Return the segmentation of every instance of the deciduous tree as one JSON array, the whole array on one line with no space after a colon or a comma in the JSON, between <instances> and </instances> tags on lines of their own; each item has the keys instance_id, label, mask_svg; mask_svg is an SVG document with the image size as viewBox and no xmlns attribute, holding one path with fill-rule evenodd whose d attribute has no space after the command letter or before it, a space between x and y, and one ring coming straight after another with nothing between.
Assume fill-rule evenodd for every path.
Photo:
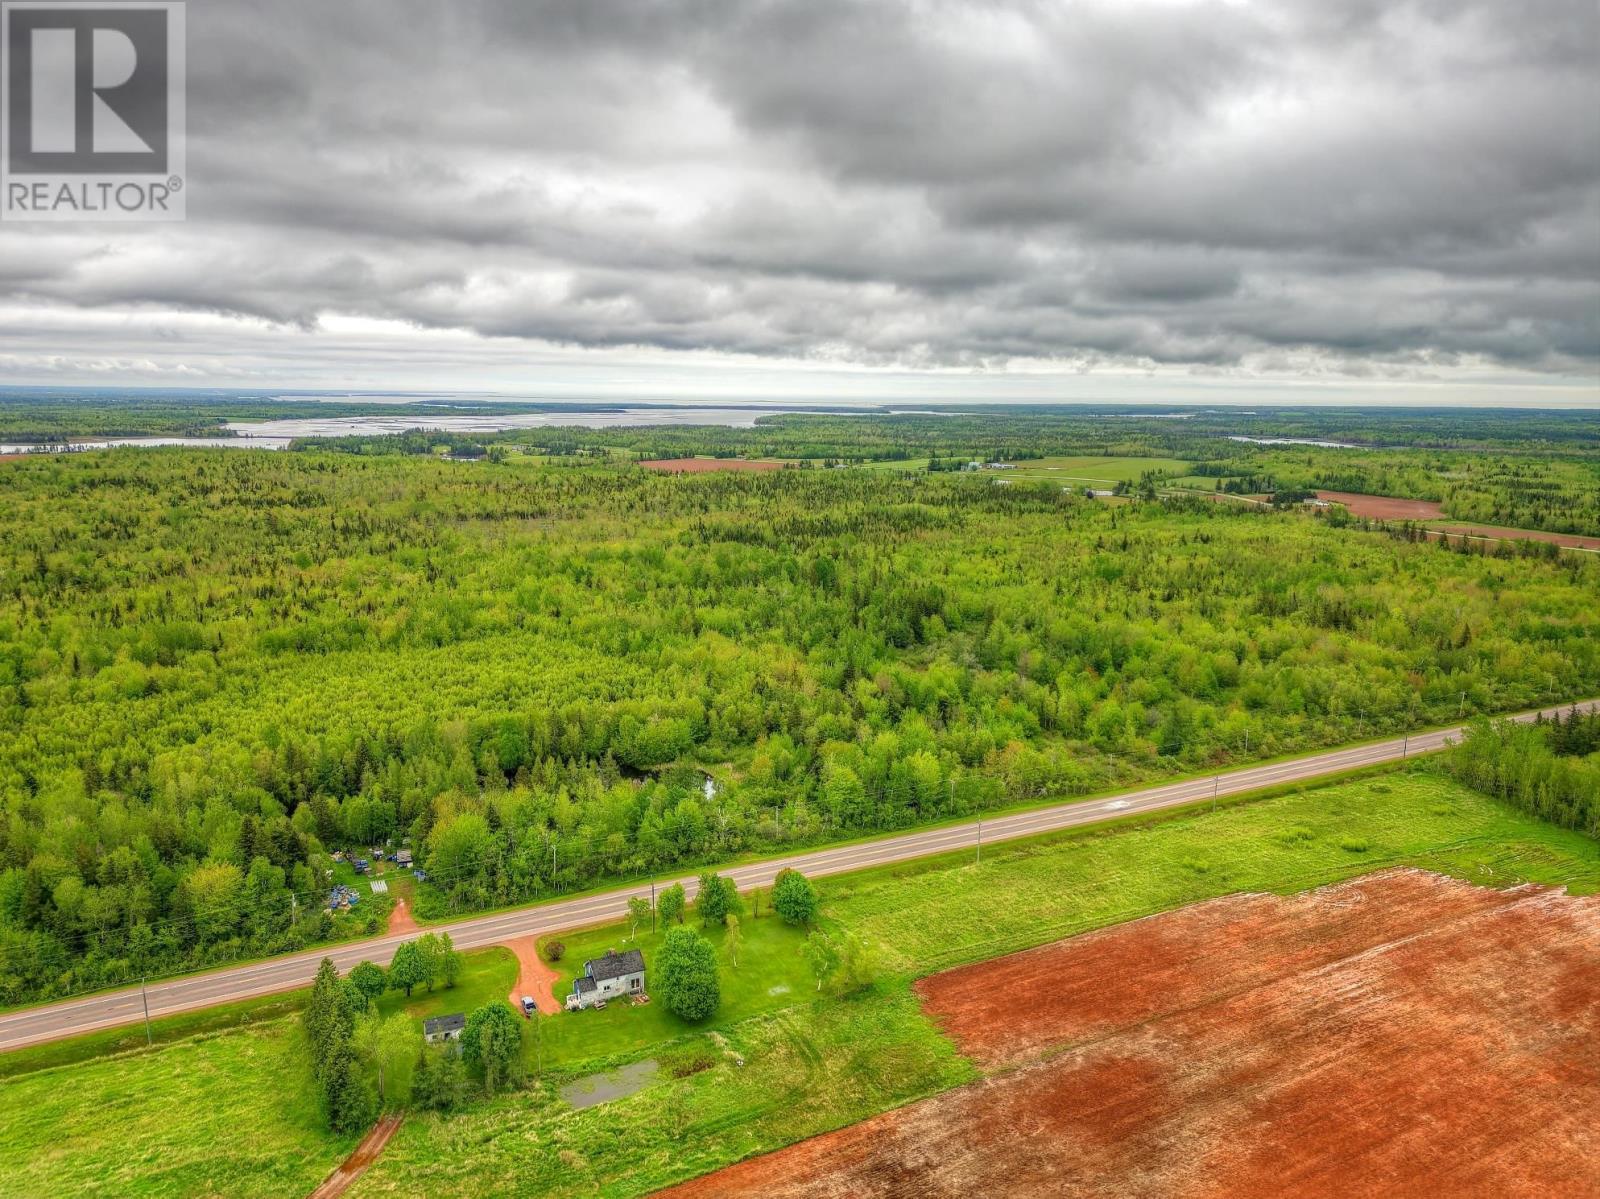
<instances>
[{"instance_id":1,"label":"deciduous tree","mask_svg":"<svg viewBox=\"0 0 1600 1199\"><path fill-rule=\"evenodd\" d=\"M695 930L681 927L668 931L656 956L654 987L670 1011L689 1021L702 1020L714 1013L720 1003L720 988L715 953L710 943Z\"/></svg>"}]
</instances>

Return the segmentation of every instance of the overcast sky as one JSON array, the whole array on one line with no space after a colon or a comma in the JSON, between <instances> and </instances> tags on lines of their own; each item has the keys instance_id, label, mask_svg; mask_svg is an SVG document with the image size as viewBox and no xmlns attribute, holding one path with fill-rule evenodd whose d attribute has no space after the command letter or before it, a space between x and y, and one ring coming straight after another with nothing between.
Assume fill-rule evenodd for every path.
<instances>
[{"instance_id":1,"label":"overcast sky","mask_svg":"<svg viewBox=\"0 0 1600 1199\"><path fill-rule=\"evenodd\" d=\"M575 0L555 2L192 0L189 25L188 222L176 225L0 225L0 382L495 389L525 394L1122 399L1309 397L1600 404L1600 8L1591 0L1097 0L1093 3Z\"/></svg>"}]
</instances>

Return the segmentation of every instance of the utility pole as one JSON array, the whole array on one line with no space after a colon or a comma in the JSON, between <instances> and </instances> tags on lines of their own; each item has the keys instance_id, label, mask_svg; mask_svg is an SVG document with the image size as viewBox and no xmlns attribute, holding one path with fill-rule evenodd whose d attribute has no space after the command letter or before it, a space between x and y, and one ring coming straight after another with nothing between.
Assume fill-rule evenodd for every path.
<instances>
[{"instance_id":1,"label":"utility pole","mask_svg":"<svg viewBox=\"0 0 1600 1199\"><path fill-rule=\"evenodd\" d=\"M1461 693L1461 703L1458 712L1458 720L1464 717L1465 699L1466 693L1463 689Z\"/></svg>"},{"instance_id":2,"label":"utility pole","mask_svg":"<svg viewBox=\"0 0 1600 1199\"><path fill-rule=\"evenodd\" d=\"M1215 812L1220 784L1220 776L1214 776L1213 799L1213 804L1212 811Z\"/></svg>"},{"instance_id":3,"label":"utility pole","mask_svg":"<svg viewBox=\"0 0 1600 1199\"><path fill-rule=\"evenodd\" d=\"M652 920L652 935L657 931L656 899L655 890L655 884L653 880L650 885L651 890L650 901Z\"/></svg>"},{"instance_id":4,"label":"utility pole","mask_svg":"<svg viewBox=\"0 0 1600 1199\"><path fill-rule=\"evenodd\" d=\"M1408 750L1409 740L1409 736L1407 733L1403 739L1402 756L1402 761L1406 758Z\"/></svg>"},{"instance_id":5,"label":"utility pole","mask_svg":"<svg viewBox=\"0 0 1600 1199\"><path fill-rule=\"evenodd\" d=\"M150 1019L146 986L146 976L141 976L141 997L143 1004L147 1035L147 1047L153 1047L153 1036Z\"/></svg>"},{"instance_id":6,"label":"utility pole","mask_svg":"<svg viewBox=\"0 0 1600 1199\"><path fill-rule=\"evenodd\" d=\"M980 815L977 824L977 842L976 865L981 866L982 832L982 819Z\"/></svg>"}]
</instances>

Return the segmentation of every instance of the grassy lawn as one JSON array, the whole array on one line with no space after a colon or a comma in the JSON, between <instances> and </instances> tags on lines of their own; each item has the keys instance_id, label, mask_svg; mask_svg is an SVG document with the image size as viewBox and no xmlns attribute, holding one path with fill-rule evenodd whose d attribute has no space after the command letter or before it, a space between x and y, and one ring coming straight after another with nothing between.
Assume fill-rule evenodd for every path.
<instances>
[{"instance_id":1,"label":"grassy lawn","mask_svg":"<svg viewBox=\"0 0 1600 1199\"><path fill-rule=\"evenodd\" d=\"M919 1013L907 987L917 975L1239 890L1294 891L1400 863L1424 866L1484 884L1563 882L1582 894L1600 892L1600 842L1540 822L1416 768L1145 823L986 848L981 868L964 853L818 881L827 920L856 929L879 949L885 973L875 990L848 1002L818 1001L798 950L803 935L772 916L746 920L741 970L722 969L723 1007L703 1029L685 1025L656 1002L541 1020L546 1074L527 1089L446 1117L414 1116L353 1195L415 1194L423 1177L430 1197L493 1193L515 1178L515 1193L633 1195L858 1119L971 1078L971 1068ZM0 1080L0 1104L9 1112L0 1157L8 1194L258 1195L303 1193L347 1146L319 1130L297 1053L295 1022L283 1020ZM657 1080L633 1096L577 1111L554 1096L557 1082L593 1068L648 1057L663 1064ZM417 1016L469 1009L506 993L516 972L508 952L475 951L457 989L416 995L408 1008ZM627 945L625 927L566 934L561 986L565 990L584 959ZM70 1044L34 1052L33 1068L80 1054ZM657 938L645 932L639 943L649 964Z\"/></svg>"},{"instance_id":2,"label":"grassy lawn","mask_svg":"<svg viewBox=\"0 0 1600 1199\"><path fill-rule=\"evenodd\" d=\"M386 992L376 1006L384 1016L403 1009L420 1022L435 1016L457 1012L468 1014L475 1008L491 1001L506 999L518 976L518 966L514 955L506 948L492 947L463 953L464 968L454 987L438 985L431 993L426 986L415 988L409 999L398 991Z\"/></svg>"},{"instance_id":3,"label":"grassy lawn","mask_svg":"<svg viewBox=\"0 0 1600 1199\"><path fill-rule=\"evenodd\" d=\"M702 931L717 949L721 970L722 1005L709 1024L718 1027L807 998L816 985L800 953L806 937L804 930L788 926L764 907L762 918L753 920L747 912L741 923L742 941L739 969L732 968L725 947L725 929L703 930L691 910L685 917L685 925ZM610 1002L605 1010L564 1013L540 1022L545 1066L558 1066L637 1053L651 1045L685 1035L695 1028L678 1018L655 996L649 1004L637 1006L625 1001ZM650 969L666 926L652 934L646 926L635 943L627 941L627 926L613 926L543 939L560 939L566 947L555 992L560 999L568 994L586 959L601 957L607 949L639 948L645 956L647 990L651 983Z\"/></svg>"}]
</instances>

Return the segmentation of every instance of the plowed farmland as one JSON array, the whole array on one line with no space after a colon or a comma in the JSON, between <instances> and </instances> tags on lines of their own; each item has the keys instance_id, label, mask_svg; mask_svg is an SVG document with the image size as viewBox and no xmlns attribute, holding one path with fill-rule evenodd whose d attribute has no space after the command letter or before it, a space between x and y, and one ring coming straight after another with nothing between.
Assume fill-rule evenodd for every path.
<instances>
[{"instance_id":1,"label":"plowed farmland","mask_svg":"<svg viewBox=\"0 0 1600 1199\"><path fill-rule=\"evenodd\" d=\"M1398 869L1288 898L1249 894L1212 901L923 980L917 987L927 1009L989 1076L978 1082L696 1180L668 1193L680 1196L965 1196L1000 1187L1012 1196L1600 1195L1600 981L1600 897L1577 898L1543 887L1489 890L1418 871Z\"/></svg>"},{"instance_id":2,"label":"plowed farmland","mask_svg":"<svg viewBox=\"0 0 1600 1199\"><path fill-rule=\"evenodd\" d=\"M1424 520L1437 519L1443 515L1442 505L1437 502L1322 490L1315 493L1319 500L1341 504L1355 516L1386 520Z\"/></svg>"}]
</instances>

